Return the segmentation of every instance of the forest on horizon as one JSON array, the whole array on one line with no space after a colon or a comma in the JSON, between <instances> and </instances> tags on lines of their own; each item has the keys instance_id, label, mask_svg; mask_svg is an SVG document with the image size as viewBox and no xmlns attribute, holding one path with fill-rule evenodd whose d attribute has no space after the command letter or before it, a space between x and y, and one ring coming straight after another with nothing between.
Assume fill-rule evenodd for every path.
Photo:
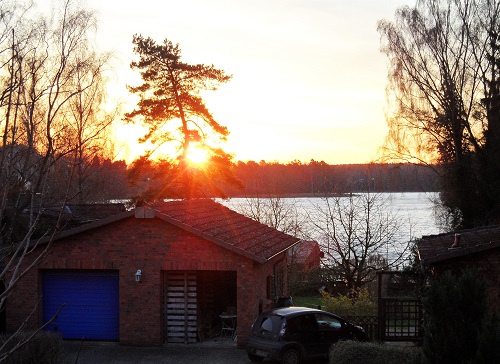
<instances>
[{"instance_id":1,"label":"forest on horizon","mask_svg":"<svg viewBox=\"0 0 500 364\"><path fill-rule=\"evenodd\" d=\"M436 171L426 166L409 164L388 164L378 163L330 165L324 162L311 161L308 165L295 162L287 164L258 162L251 161L246 163L240 162L235 166L234 173L245 185L244 192L233 191L228 192L233 197L238 195L245 196L250 196L271 194L284 195L320 195L336 193L365 192L429 192L438 191L438 182Z\"/></svg>"},{"instance_id":2,"label":"forest on horizon","mask_svg":"<svg viewBox=\"0 0 500 364\"><path fill-rule=\"evenodd\" d=\"M289 196L318 196L335 193L364 192L431 192L438 191L438 178L435 170L426 166L409 164L387 164L381 163L330 165L324 162L311 161L307 165L296 161L291 163L240 161L234 165L234 175L245 187L241 190L229 185L223 190L228 197L247 197L272 195ZM87 201L92 202L104 201L116 199L128 199L138 196L153 183L169 183L158 176L158 171L143 169L135 184L130 184L129 179L131 171L124 161L112 162L108 160L101 163L95 159L93 166L92 178L87 179L88 185L85 189L88 196Z\"/></svg>"}]
</instances>

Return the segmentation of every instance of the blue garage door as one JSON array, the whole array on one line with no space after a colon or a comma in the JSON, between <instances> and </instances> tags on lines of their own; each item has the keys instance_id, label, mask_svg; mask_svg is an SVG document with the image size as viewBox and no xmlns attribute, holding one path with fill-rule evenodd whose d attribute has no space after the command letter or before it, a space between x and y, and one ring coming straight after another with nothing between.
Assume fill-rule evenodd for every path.
<instances>
[{"instance_id":1,"label":"blue garage door","mask_svg":"<svg viewBox=\"0 0 500 364\"><path fill-rule=\"evenodd\" d=\"M50 321L62 305L64 305L55 319L47 326L47 330L58 332L66 339L119 340L119 305L118 282L118 271L62 271L54 270L43 272L43 323Z\"/></svg>"}]
</instances>

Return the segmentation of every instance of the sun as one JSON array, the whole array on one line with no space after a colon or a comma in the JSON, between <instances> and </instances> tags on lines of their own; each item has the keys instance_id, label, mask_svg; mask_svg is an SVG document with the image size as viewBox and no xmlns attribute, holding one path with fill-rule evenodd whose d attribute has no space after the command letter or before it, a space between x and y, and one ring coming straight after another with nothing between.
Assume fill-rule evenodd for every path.
<instances>
[{"instance_id":1,"label":"sun","mask_svg":"<svg viewBox=\"0 0 500 364\"><path fill-rule=\"evenodd\" d=\"M201 146L197 145L191 145L188 150L187 153L187 158L190 163L199 165L204 163L208 161L209 155L208 151L202 148Z\"/></svg>"}]
</instances>

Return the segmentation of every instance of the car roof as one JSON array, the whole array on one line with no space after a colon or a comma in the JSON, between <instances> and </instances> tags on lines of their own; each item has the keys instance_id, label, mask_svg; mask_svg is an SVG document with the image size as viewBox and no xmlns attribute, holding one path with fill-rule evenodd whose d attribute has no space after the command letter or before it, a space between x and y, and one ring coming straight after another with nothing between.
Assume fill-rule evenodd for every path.
<instances>
[{"instance_id":1,"label":"car roof","mask_svg":"<svg viewBox=\"0 0 500 364\"><path fill-rule=\"evenodd\" d=\"M328 312L317 309L305 307L289 306L291 307L286 307L278 308L267 312L264 314L269 314L276 315L284 317L288 317L295 316L300 314L309 313L323 313L337 317L339 317L329 312Z\"/></svg>"}]
</instances>

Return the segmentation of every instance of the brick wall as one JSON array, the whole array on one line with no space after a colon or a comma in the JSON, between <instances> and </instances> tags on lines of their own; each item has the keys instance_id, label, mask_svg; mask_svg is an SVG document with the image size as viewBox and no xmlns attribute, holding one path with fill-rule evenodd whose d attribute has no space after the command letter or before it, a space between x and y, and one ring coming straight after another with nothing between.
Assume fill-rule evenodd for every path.
<instances>
[{"instance_id":1,"label":"brick wall","mask_svg":"<svg viewBox=\"0 0 500 364\"><path fill-rule=\"evenodd\" d=\"M162 272L170 270L216 270L237 272L237 283L238 345L243 347L251 325L259 310L259 300L264 308L271 308L272 300L266 298L266 278L273 274L274 264L278 267L284 263L282 254L265 264L260 264L171 225L157 218L149 219L138 219L130 217L106 226L88 231L54 242L50 254L39 266L28 273L18 284L9 297L7 303L7 330L14 330L35 310L28 323L34 328L41 323L41 304L36 308L37 303L41 300L40 289L40 272L44 269L111 269L119 271L120 343L130 345L161 345L164 341L164 319L162 315ZM134 275L138 268L142 270L142 281L136 284ZM29 265L29 257L25 263Z\"/></svg>"}]
</instances>

